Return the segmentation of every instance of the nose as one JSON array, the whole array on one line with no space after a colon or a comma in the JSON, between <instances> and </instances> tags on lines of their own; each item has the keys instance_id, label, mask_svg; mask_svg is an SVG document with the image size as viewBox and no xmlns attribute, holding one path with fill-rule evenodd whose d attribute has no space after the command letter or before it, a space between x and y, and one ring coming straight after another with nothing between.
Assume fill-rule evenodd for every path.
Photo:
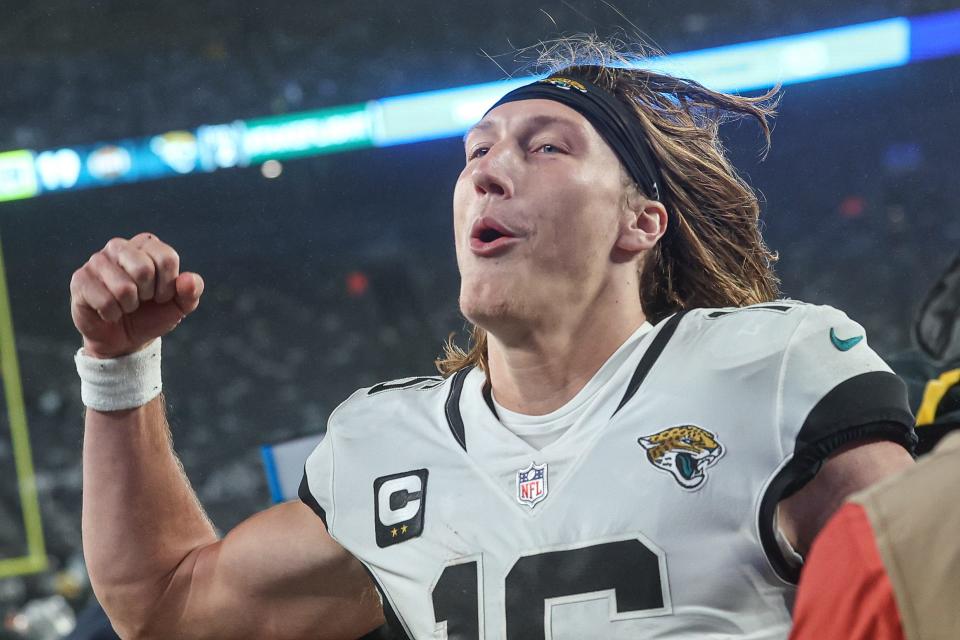
<instances>
[{"instance_id":1,"label":"nose","mask_svg":"<svg viewBox=\"0 0 960 640\"><path fill-rule=\"evenodd\" d=\"M510 167L512 153L505 145L497 144L490 148L487 153L476 160L472 168L471 177L477 195L510 198L513 194L513 184Z\"/></svg>"}]
</instances>

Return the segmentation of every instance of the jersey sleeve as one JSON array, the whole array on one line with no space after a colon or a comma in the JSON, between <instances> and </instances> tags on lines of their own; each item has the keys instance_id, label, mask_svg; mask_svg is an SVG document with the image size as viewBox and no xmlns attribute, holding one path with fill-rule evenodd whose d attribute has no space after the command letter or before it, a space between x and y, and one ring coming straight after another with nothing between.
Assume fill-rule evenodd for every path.
<instances>
[{"instance_id":1,"label":"jersey sleeve","mask_svg":"<svg viewBox=\"0 0 960 640\"><path fill-rule=\"evenodd\" d=\"M838 310L828 306L804 305L803 313L785 347L779 370L775 422L781 452L785 462L770 480L760 502L759 519L761 541L775 571L784 580L795 583L799 575L799 565L783 552L776 535L776 512L778 504L804 486L817 474L825 460L840 447L850 443L878 438L897 442L912 452L916 439L905 384L868 345L863 327Z\"/></svg>"},{"instance_id":2,"label":"jersey sleeve","mask_svg":"<svg viewBox=\"0 0 960 640\"><path fill-rule=\"evenodd\" d=\"M329 530L328 518L333 516L333 447L328 425L328 430L320 442L308 457L304 469L304 474L300 484L298 493L300 500L312 509L321 519Z\"/></svg>"},{"instance_id":3,"label":"jersey sleeve","mask_svg":"<svg viewBox=\"0 0 960 640\"><path fill-rule=\"evenodd\" d=\"M810 306L804 308L805 314L788 342L781 367L778 404L778 431L783 451L819 463L840 446L853 441L878 437L895 441L912 450L916 437L913 431L914 418L910 411L905 384L869 346L863 327L832 306Z\"/></svg>"}]
</instances>

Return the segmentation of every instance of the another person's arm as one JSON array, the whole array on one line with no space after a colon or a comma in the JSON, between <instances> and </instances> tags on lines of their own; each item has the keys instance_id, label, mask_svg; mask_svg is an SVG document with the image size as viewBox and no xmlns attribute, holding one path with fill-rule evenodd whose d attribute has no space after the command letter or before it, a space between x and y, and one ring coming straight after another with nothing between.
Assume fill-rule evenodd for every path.
<instances>
[{"instance_id":1,"label":"another person's arm","mask_svg":"<svg viewBox=\"0 0 960 640\"><path fill-rule=\"evenodd\" d=\"M306 505L292 501L254 516L219 540L190 486L173 451L161 395L141 407L112 411L86 410L84 450L83 535L84 551L94 589L116 628L124 638L272 638L355 638L383 623L378 597L361 564L330 538L321 522ZM84 352L94 358L117 358L140 350L170 330L198 306L203 281L195 274L179 273L179 260L172 248L146 233L129 240L114 239L73 275L71 290L73 320L84 338Z\"/></svg>"}]
</instances>

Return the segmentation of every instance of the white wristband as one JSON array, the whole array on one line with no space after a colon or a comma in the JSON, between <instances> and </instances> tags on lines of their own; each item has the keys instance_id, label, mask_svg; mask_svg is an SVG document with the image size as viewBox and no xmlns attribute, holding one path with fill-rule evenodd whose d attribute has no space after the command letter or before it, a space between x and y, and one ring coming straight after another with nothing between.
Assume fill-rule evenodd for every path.
<instances>
[{"instance_id":1,"label":"white wristband","mask_svg":"<svg viewBox=\"0 0 960 640\"><path fill-rule=\"evenodd\" d=\"M91 357L85 354L82 348L77 351L74 358L81 381L81 396L83 404L88 407L100 411L114 411L139 407L144 405L162 392L161 371L161 340L158 336L150 345L139 351L115 358L103 359Z\"/></svg>"}]
</instances>

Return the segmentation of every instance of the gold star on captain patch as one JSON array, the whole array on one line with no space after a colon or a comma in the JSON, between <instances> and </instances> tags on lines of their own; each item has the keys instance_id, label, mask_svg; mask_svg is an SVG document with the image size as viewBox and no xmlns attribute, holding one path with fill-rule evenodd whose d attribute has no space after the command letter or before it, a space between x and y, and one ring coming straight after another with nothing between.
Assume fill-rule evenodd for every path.
<instances>
[{"instance_id":1,"label":"gold star on captain patch","mask_svg":"<svg viewBox=\"0 0 960 640\"><path fill-rule=\"evenodd\" d=\"M402 525L401 530L400 530L402 534L405 534L407 532L408 526L406 525Z\"/></svg>"},{"instance_id":2,"label":"gold star on captain patch","mask_svg":"<svg viewBox=\"0 0 960 640\"><path fill-rule=\"evenodd\" d=\"M392 537L396 537L398 532L399 531L395 528L391 529L391 535Z\"/></svg>"}]
</instances>

